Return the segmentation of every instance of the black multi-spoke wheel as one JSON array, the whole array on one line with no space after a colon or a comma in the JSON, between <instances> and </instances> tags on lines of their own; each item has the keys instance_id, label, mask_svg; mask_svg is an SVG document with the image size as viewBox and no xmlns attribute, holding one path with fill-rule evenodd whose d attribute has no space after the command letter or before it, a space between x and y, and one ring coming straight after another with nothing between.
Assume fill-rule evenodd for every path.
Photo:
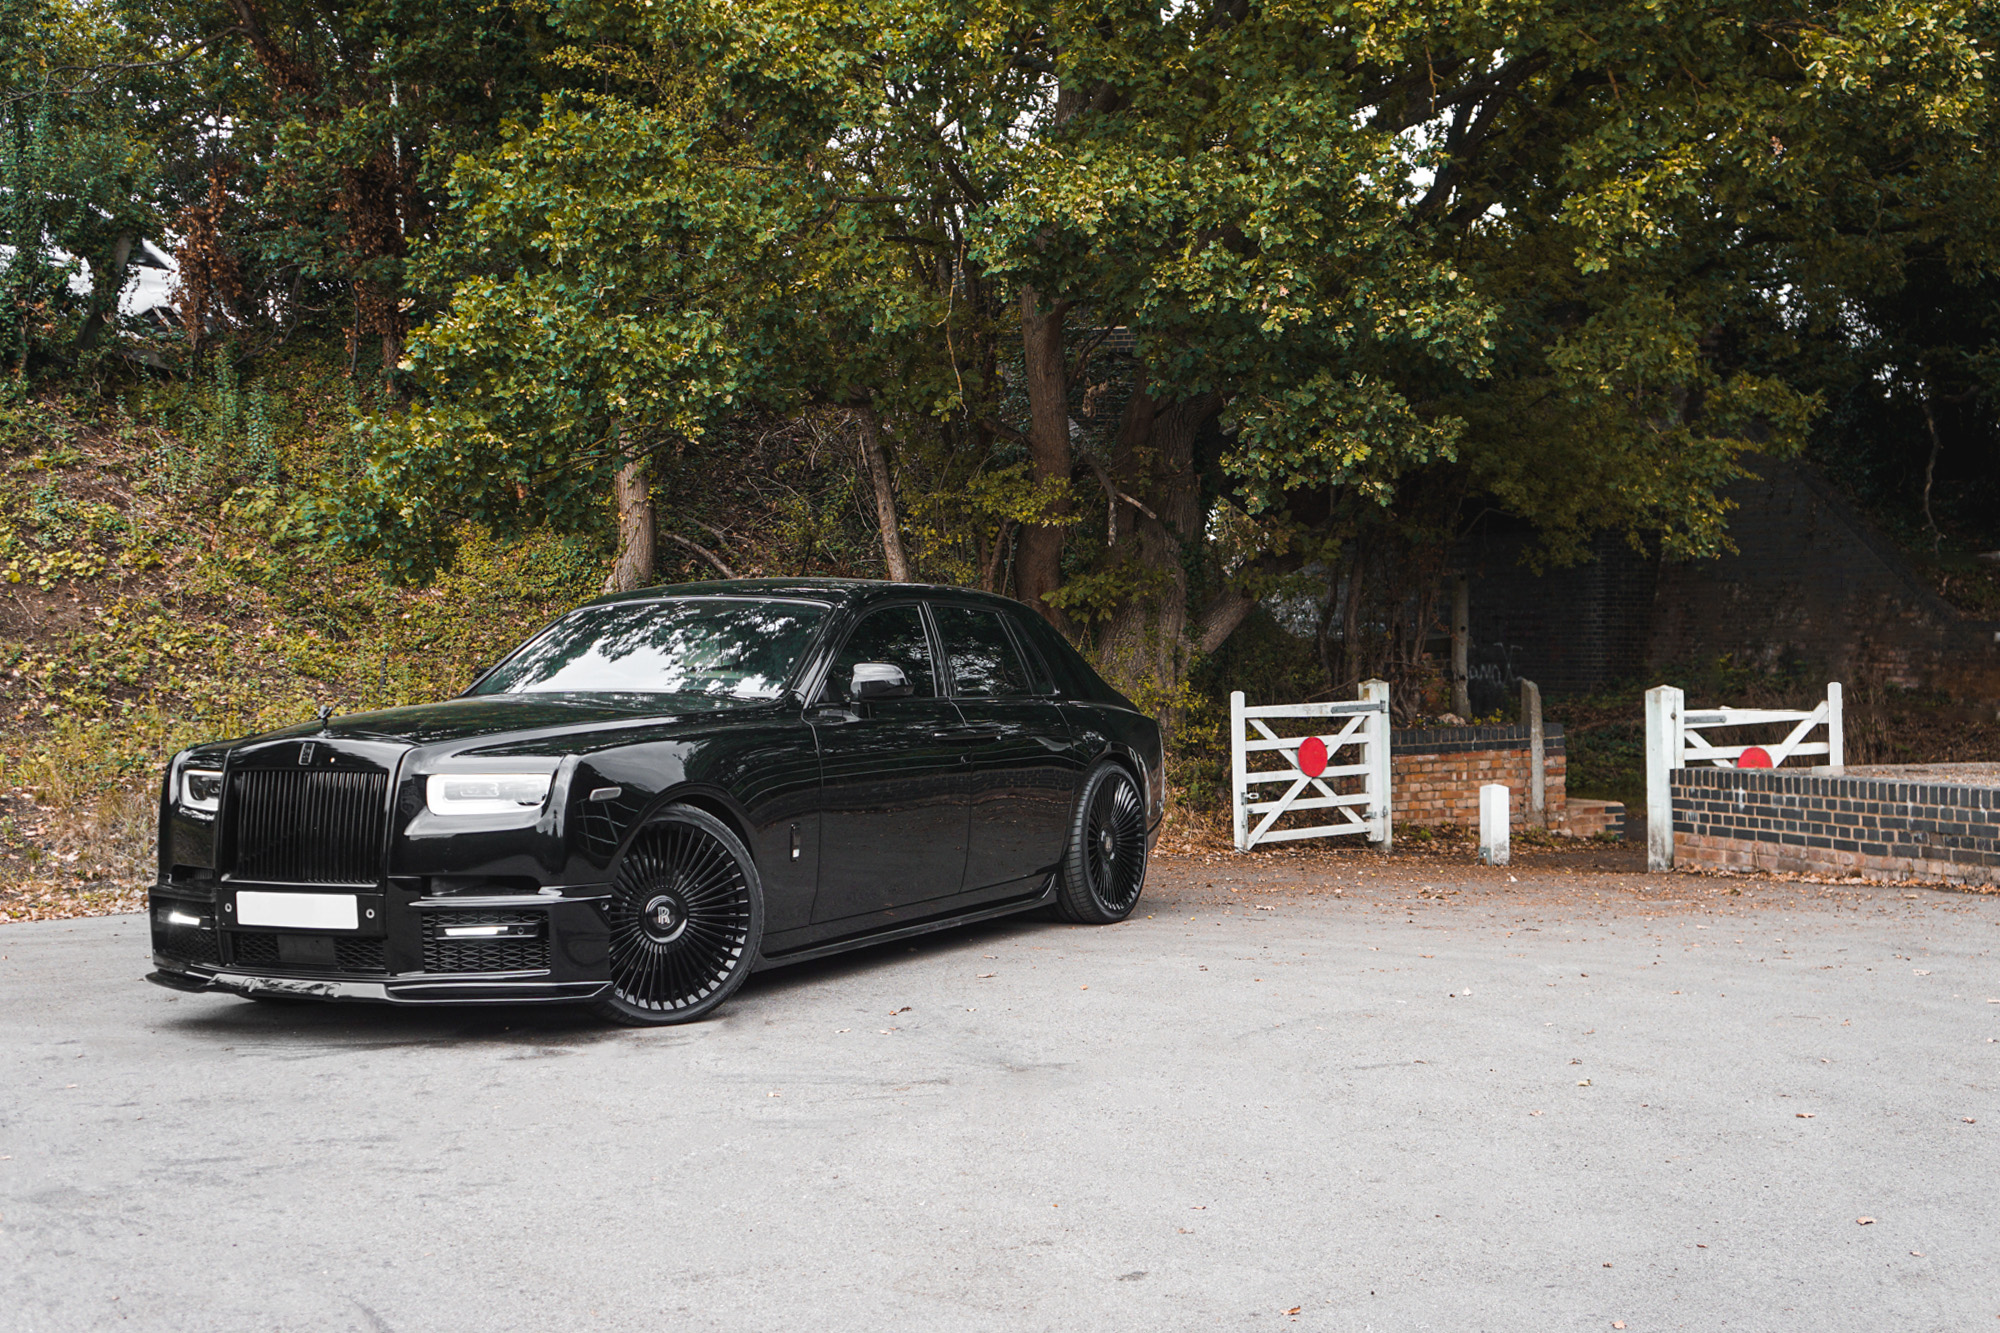
<instances>
[{"instance_id":1,"label":"black multi-spoke wheel","mask_svg":"<svg viewBox=\"0 0 2000 1333\"><path fill-rule=\"evenodd\" d=\"M1147 863L1147 823L1144 802L1136 783L1125 769L1108 762L1093 770L1086 780L1072 822L1068 849L1059 878L1058 907L1063 917L1076 922L1104 924L1122 920L1135 908L1143 889Z\"/></svg>"},{"instance_id":2,"label":"black multi-spoke wheel","mask_svg":"<svg viewBox=\"0 0 2000 1333\"><path fill-rule=\"evenodd\" d=\"M627 852L608 907L610 985L596 1003L602 1015L628 1024L672 1024L702 1018L728 998L747 976L756 958L763 922L761 889L753 862L743 844L722 821L699 809L673 806L642 829Z\"/></svg>"}]
</instances>

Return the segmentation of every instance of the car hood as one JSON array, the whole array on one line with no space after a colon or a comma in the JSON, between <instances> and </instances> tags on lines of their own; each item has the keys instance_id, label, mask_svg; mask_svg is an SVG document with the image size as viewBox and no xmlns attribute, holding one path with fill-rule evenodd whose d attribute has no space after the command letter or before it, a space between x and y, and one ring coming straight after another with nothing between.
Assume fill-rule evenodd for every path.
<instances>
[{"instance_id":1,"label":"car hood","mask_svg":"<svg viewBox=\"0 0 2000 1333\"><path fill-rule=\"evenodd\" d=\"M460 697L443 701L330 717L324 724L309 723L251 738L253 742L313 736L332 740L381 741L428 746L557 730L566 731L607 725L658 724L707 719L720 714L772 707L770 701L715 698L693 695L644 695L526 693Z\"/></svg>"}]
</instances>

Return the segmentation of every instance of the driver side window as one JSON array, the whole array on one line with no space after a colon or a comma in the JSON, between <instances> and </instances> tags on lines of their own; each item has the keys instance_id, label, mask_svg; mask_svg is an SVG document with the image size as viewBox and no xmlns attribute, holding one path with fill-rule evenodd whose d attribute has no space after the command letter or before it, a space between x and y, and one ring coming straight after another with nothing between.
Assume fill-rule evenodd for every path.
<instances>
[{"instance_id":1,"label":"driver side window","mask_svg":"<svg viewBox=\"0 0 2000 1333\"><path fill-rule=\"evenodd\" d=\"M899 667L912 688L911 698L936 698L935 676L922 613L917 606L907 605L881 609L868 614L853 630L829 672L822 694L827 701L851 702L850 685L855 665L864 662L886 663Z\"/></svg>"}]
</instances>

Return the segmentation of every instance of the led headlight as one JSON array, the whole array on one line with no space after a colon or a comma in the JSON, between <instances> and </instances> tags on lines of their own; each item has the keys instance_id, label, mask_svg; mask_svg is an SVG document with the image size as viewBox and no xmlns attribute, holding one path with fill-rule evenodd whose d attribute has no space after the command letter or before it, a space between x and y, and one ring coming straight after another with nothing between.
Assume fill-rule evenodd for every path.
<instances>
[{"instance_id":1,"label":"led headlight","mask_svg":"<svg viewBox=\"0 0 2000 1333\"><path fill-rule=\"evenodd\" d=\"M182 773L181 805L188 809L212 812L218 811L224 776L220 771L189 769Z\"/></svg>"},{"instance_id":2,"label":"led headlight","mask_svg":"<svg viewBox=\"0 0 2000 1333\"><path fill-rule=\"evenodd\" d=\"M516 814L543 804L552 782L552 774L435 774L427 779L426 796L429 809L438 815L457 816Z\"/></svg>"}]
</instances>

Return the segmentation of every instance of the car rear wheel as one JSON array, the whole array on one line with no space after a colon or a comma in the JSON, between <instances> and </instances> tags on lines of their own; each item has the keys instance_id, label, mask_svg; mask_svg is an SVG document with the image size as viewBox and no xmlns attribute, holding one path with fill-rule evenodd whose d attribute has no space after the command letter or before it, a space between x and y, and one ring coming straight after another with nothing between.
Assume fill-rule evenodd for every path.
<instances>
[{"instance_id":1,"label":"car rear wheel","mask_svg":"<svg viewBox=\"0 0 2000 1333\"><path fill-rule=\"evenodd\" d=\"M594 1003L600 1016L629 1025L669 1025L702 1019L724 1002L745 981L756 959L764 922L761 884L749 852L725 823L703 810L678 805L665 810L637 834L624 859L608 908L610 984Z\"/></svg>"},{"instance_id":2,"label":"car rear wheel","mask_svg":"<svg viewBox=\"0 0 2000 1333\"><path fill-rule=\"evenodd\" d=\"M1148 855L1145 806L1137 785L1127 770L1109 761L1092 770L1085 783L1073 816L1067 850L1059 875L1057 910L1064 919L1077 923L1108 924L1125 919L1136 906L1143 889Z\"/></svg>"}]
</instances>

